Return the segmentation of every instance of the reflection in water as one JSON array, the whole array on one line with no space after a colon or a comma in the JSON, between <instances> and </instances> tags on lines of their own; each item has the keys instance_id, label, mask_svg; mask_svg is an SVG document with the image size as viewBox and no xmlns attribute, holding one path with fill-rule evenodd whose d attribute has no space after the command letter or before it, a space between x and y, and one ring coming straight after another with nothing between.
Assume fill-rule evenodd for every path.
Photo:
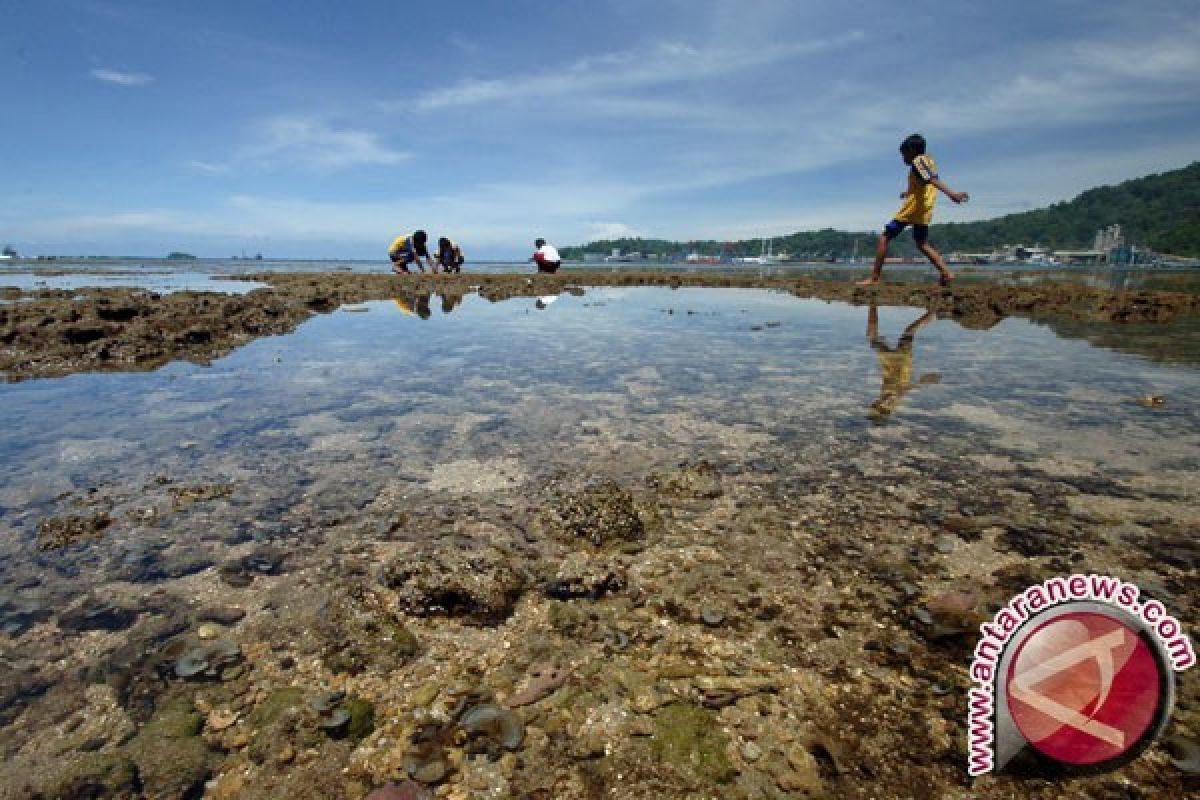
<instances>
[{"instance_id":1,"label":"reflection in water","mask_svg":"<svg viewBox=\"0 0 1200 800\"><path fill-rule=\"evenodd\" d=\"M441 299L442 314L449 314L462 303L463 297L462 293L451 293L447 292L438 294Z\"/></svg>"},{"instance_id":2,"label":"reflection in water","mask_svg":"<svg viewBox=\"0 0 1200 800\"><path fill-rule=\"evenodd\" d=\"M535 303L535 308L538 310L544 310L558 299L558 295L547 295L543 296L539 296Z\"/></svg>"},{"instance_id":3,"label":"reflection in water","mask_svg":"<svg viewBox=\"0 0 1200 800\"><path fill-rule=\"evenodd\" d=\"M936 318L936 314L932 309L906 327L899 339L895 348L889 347L878 332L878 310L876 304L871 304L868 313L867 336L879 362L882 380L879 398L871 406L868 414L874 421L882 421L898 407L906 393L917 386L938 383L942 377L937 373L929 373L921 377L916 385L912 381L913 341L918 330Z\"/></svg>"},{"instance_id":4,"label":"reflection in water","mask_svg":"<svg viewBox=\"0 0 1200 800\"><path fill-rule=\"evenodd\" d=\"M430 304L432 294L428 292L414 292L393 299L393 303L405 314L411 316L417 316L423 320L428 320L432 315ZM442 314L449 314L462 303L463 297L461 293L442 292L438 293L441 302L441 308Z\"/></svg>"}]
</instances>

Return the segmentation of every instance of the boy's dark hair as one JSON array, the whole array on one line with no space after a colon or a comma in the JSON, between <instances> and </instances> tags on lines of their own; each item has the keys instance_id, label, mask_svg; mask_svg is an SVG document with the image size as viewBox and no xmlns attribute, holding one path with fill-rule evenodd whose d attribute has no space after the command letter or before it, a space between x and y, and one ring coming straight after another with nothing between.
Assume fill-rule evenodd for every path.
<instances>
[{"instance_id":1,"label":"boy's dark hair","mask_svg":"<svg viewBox=\"0 0 1200 800\"><path fill-rule=\"evenodd\" d=\"M900 149L901 153L910 153L914 155L923 155L926 151L926 141L923 136L918 133L914 133L907 137L901 144Z\"/></svg>"},{"instance_id":2,"label":"boy's dark hair","mask_svg":"<svg viewBox=\"0 0 1200 800\"><path fill-rule=\"evenodd\" d=\"M413 235L413 239L416 244L420 245L424 245L427 241L427 235L425 231L421 230L417 230Z\"/></svg>"},{"instance_id":3,"label":"boy's dark hair","mask_svg":"<svg viewBox=\"0 0 1200 800\"><path fill-rule=\"evenodd\" d=\"M438 243L439 249L448 249L450 246L450 240L445 237L440 237Z\"/></svg>"},{"instance_id":4,"label":"boy's dark hair","mask_svg":"<svg viewBox=\"0 0 1200 800\"><path fill-rule=\"evenodd\" d=\"M542 239L543 238L538 238L535 242L535 247L540 248L546 244L546 240Z\"/></svg>"}]
</instances>

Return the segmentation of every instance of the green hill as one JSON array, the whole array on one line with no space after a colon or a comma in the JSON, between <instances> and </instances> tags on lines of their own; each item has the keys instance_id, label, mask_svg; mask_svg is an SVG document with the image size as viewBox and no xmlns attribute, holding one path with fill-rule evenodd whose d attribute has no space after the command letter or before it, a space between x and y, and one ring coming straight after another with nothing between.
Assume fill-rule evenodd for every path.
<instances>
[{"instance_id":1,"label":"green hill","mask_svg":"<svg viewBox=\"0 0 1200 800\"><path fill-rule=\"evenodd\" d=\"M982 252L1007 244L1038 244L1055 249L1090 249L1097 229L1120 223L1127 242L1167 254L1200 258L1200 161L1181 169L1087 190L1070 201L1035 210L977 222L936 224L931 228L931 239L942 252ZM563 248L564 257L578 259L585 253L608 254L613 249L674 256L687 252L715 255L749 256L759 254L761 245L758 239L727 243L714 241L684 243L653 239L617 239L592 242L584 246ZM866 257L873 251L876 232L845 232L827 229L774 237L774 250L802 258L850 257L858 240L858 255ZM909 236L900 238L895 253L900 255L913 252Z\"/></svg>"}]
</instances>

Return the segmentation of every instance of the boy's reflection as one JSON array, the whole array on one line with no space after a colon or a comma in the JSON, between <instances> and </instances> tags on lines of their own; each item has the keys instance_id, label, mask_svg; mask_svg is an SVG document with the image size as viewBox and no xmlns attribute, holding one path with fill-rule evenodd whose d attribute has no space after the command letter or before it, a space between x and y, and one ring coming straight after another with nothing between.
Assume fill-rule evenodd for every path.
<instances>
[{"instance_id":1,"label":"boy's reflection","mask_svg":"<svg viewBox=\"0 0 1200 800\"><path fill-rule=\"evenodd\" d=\"M929 373L921 377L915 385L912 381L913 345L916 332L937 317L932 309L910 324L901 335L895 348L889 347L879 334L877 305L871 304L868 313L867 336L879 362L882 382L879 398L871 405L868 415L873 421L883 421L899 406L905 394L918 385L925 385L940 382L941 376L937 373Z\"/></svg>"},{"instance_id":2,"label":"boy's reflection","mask_svg":"<svg viewBox=\"0 0 1200 800\"><path fill-rule=\"evenodd\" d=\"M420 293L416 292L393 298L393 302L404 314L417 316L424 320L429 319L432 314L430 306L431 293L427 292ZM450 314L462 301L464 296L460 293L448 293L437 293L441 300L441 310L443 314Z\"/></svg>"}]
</instances>

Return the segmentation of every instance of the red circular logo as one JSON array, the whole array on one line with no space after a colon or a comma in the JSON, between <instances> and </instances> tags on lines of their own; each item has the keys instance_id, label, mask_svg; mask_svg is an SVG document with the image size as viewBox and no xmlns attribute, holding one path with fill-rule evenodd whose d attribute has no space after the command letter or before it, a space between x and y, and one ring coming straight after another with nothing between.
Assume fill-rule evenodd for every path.
<instances>
[{"instance_id":1,"label":"red circular logo","mask_svg":"<svg viewBox=\"0 0 1200 800\"><path fill-rule=\"evenodd\" d=\"M1140 744L1152 730L1162 697L1161 665L1139 633L1116 618L1101 613L1082 611L1064 614L1042 624L1023 641L1010 664L1005 685L1011 718L1024 738L1041 753L1057 761L1076 766L1094 765L1118 758Z\"/></svg>"}]
</instances>

